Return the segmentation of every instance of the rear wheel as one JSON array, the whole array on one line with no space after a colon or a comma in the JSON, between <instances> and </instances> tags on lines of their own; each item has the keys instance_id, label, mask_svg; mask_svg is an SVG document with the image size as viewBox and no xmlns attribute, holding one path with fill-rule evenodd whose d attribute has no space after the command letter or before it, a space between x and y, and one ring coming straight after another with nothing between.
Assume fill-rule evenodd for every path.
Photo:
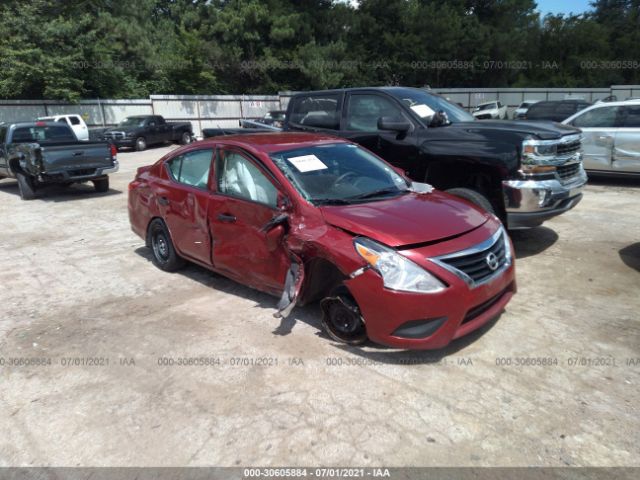
<instances>
[{"instance_id":1,"label":"rear wheel","mask_svg":"<svg viewBox=\"0 0 640 480\"><path fill-rule=\"evenodd\" d=\"M321 302L321 307L323 311L322 322L323 330L334 340L351 345L359 345L365 343L367 339L366 327L359 308L355 300L345 288L340 288L331 296L324 298Z\"/></svg>"},{"instance_id":2,"label":"rear wheel","mask_svg":"<svg viewBox=\"0 0 640 480\"><path fill-rule=\"evenodd\" d=\"M490 201L482 194L474 190L466 188L455 188L447 190L446 189L446 193L457 196L466 200L467 200L481 208L490 213L495 214L495 210Z\"/></svg>"},{"instance_id":3,"label":"rear wheel","mask_svg":"<svg viewBox=\"0 0 640 480\"><path fill-rule=\"evenodd\" d=\"M155 265L162 270L169 272L177 271L185 265L185 261L177 254L174 247L167 228L163 221L159 219L155 219L150 224L148 234L152 252L152 260Z\"/></svg>"},{"instance_id":4,"label":"rear wheel","mask_svg":"<svg viewBox=\"0 0 640 480\"><path fill-rule=\"evenodd\" d=\"M96 192L103 193L108 192L109 188L109 179L107 176L106 178L93 180L94 187L96 191Z\"/></svg>"},{"instance_id":5,"label":"rear wheel","mask_svg":"<svg viewBox=\"0 0 640 480\"><path fill-rule=\"evenodd\" d=\"M188 132L184 132L181 137L180 143L183 145L186 145L191 143L192 137L190 133Z\"/></svg>"},{"instance_id":6,"label":"rear wheel","mask_svg":"<svg viewBox=\"0 0 640 480\"><path fill-rule=\"evenodd\" d=\"M135 146L135 150L138 151L143 151L147 148L147 144L145 138L143 137L139 137L136 139Z\"/></svg>"},{"instance_id":7,"label":"rear wheel","mask_svg":"<svg viewBox=\"0 0 640 480\"><path fill-rule=\"evenodd\" d=\"M16 173L16 177L18 184L20 196L22 200L31 200L35 198L35 183L32 177L26 175L22 173Z\"/></svg>"}]
</instances>

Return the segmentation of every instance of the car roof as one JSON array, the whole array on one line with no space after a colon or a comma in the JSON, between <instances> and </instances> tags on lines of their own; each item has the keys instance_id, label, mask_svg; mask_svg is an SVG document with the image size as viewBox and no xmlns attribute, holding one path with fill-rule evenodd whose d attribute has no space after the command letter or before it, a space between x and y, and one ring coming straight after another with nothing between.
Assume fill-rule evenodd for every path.
<instances>
[{"instance_id":1,"label":"car roof","mask_svg":"<svg viewBox=\"0 0 640 480\"><path fill-rule=\"evenodd\" d=\"M607 102L603 102L593 105L593 107L617 106L636 105L640 105L640 99L635 99L631 100L617 101Z\"/></svg>"},{"instance_id":2,"label":"car roof","mask_svg":"<svg viewBox=\"0 0 640 480\"><path fill-rule=\"evenodd\" d=\"M488 101L477 104L477 106L481 106L486 105L493 104L498 102L498 100L494 100L492 101Z\"/></svg>"},{"instance_id":3,"label":"car roof","mask_svg":"<svg viewBox=\"0 0 640 480\"><path fill-rule=\"evenodd\" d=\"M293 96L303 95L333 93L338 93L360 91L380 91L390 93L401 93L404 91L419 91L431 94L432 95L439 95L434 92L425 88L406 87L398 86L377 86L370 87L367 86L363 87L355 87L335 89L317 90L296 92Z\"/></svg>"},{"instance_id":4,"label":"car roof","mask_svg":"<svg viewBox=\"0 0 640 480\"><path fill-rule=\"evenodd\" d=\"M266 153L273 153L277 152L297 149L315 145L341 143L350 143L345 140L340 138L328 135L299 132L268 132L265 133L240 134L214 137L197 142L201 145L211 145L222 144L236 146Z\"/></svg>"}]
</instances>

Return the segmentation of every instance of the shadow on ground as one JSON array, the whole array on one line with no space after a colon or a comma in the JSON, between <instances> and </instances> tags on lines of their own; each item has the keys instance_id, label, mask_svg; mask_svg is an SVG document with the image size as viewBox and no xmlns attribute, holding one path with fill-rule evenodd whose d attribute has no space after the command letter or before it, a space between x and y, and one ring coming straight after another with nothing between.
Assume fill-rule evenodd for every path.
<instances>
[{"instance_id":1,"label":"shadow on ground","mask_svg":"<svg viewBox=\"0 0 640 480\"><path fill-rule=\"evenodd\" d=\"M589 177L588 184L591 185L607 186L611 187L640 188L640 175L634 178L632 177L614 177L604 176L592 173L589 173L588 176Z\"/></svg>"},{"instance_id":2,"label":"shadow on ground","mask_svg":"<svg viewBox=\"0 0 640 480\"><path fill-rule=\"evenodd\" d=\"M102 193L96 192L92 184L75 184L67 186L59 185L54 184L38 188L36 192L36 199L30 201L62 202L66 201L93 198L107 197L121 194L122 191L114 189ZM4 192L18 196L20 195L17 182L0 182L0 192Z\"/></svg>"},{"instance_id":3,"label":"shadow on ground","mask_svg":"<svg viewBox=\"0 0 640 480\"><path fill-rule=\"evenodd\" d=\"M444 358L457 352L475 341L492 328L498 320L499 316L494 319L479 329L464 337L454 341L444 349L427 351L403 350L387 347L369 342L362 346L350 346L333 341L321 328L321 311L318 302L300 307L296 307L288 317L279 319L280 323L271 333L278 336L286 336L291 334L297 322L303 322L317 330L316 335L324 341L330 342L338 349L363 358L371 362L395 364L423 364L438 363ZM278 298L245 286L200 266L190 263L186 267L173 275L183 275L208 287L224 293L240 296L255 303L256 308L266 309L272 313L276 312ZM134 252L149 262L153 261L150 249L143 247L139 247Z\"/></svg>"},{"instance_id":4,"label":"shadow on ground","mask_svg":"<svg viewBox=\"0 0 640 480\"><path fill-rule=\"evenodd\" d=\"M618 251L621 259L627 266L640 272L640 242L636 242Z\"/></svg>"},{"instance_id":5,"label":"shadow on ground","mask_svg":"<svg viewBox=\"0 0 640 480\"><path fill-rule=\"evenodd\" d=\"M520 259L539 254L553 245L559 238L557 233L553 230L545 226L541 226L530 229L509 231L515 250L516 258Z\"/></svg>"}]
</instances>

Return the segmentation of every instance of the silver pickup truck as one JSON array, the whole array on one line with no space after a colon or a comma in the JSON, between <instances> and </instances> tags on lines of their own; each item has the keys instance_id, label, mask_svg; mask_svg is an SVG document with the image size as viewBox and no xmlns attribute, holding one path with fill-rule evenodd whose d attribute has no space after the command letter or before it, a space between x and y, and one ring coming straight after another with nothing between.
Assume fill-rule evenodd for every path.
<instances>
[{"instance_id":1,"label":"silver pickup truck","mask_svg":"<svg viewBox=\"0 0 640 480\"><path fill-rule=\"evenodd\" d=\"M38 121L8 124L0 124L0 178L17 178L21 199L28 200L35 198L37 188L46 184L58 184L69 185L74 183L93 182L96 191L105 192L109 190L109 181L108 174L117 172L119 167L116 147L106 142L94 142L78 141L75 135L68 125L57 122Z\"/></svg>"}]
</instances>

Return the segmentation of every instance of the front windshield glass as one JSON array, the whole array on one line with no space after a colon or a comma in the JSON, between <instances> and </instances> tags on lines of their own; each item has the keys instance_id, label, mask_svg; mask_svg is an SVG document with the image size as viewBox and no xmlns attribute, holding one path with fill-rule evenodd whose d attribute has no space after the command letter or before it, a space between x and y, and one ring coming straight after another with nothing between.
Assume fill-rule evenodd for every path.
<instances>
[{"instance_id":1,"label":"front windshield glass","mask_svg":"<svg viewBox=\"0 0 640 480\"><path fill-rule=\"evenodd\" d=\"M134 127L143 126L144 122L144 118L136 117L127 117L118 124L119 127Z\"/></svg>"},{"instance_id":2,"label":"front windshield glass","mask_svg":"<svg viewBox=\"0 0 640 480\"><path fill-rule=\"evenodd\" d=\"M354 144L335 144L319 145L271 154L272 160L304 198L315 204L345 204L379 200L401 195L409 191L409 187L405 179L376 157Z\"/></svg>"},{"instance_id":3,"label":"front windshield glass","mask_svg":"<svg viewBox=\"0 0 640 480\"><path fill-rule=\"evenodd\" d=\"M476 119L465 110L438 95L417 89L400 89L388 91L393 95L402 101L407 105L421 118L428 123L434 112L444 111L451 123L473 121ZM428 106L428 109L423 108Z\"/></svg>"},{"instance_id":4,"label":"front windshield glass","mask_svg":"<svg viewBox=\"0 0 640 480\"><path fill-rule=\"evenodd\" d=\"M489 104L478 105L477 110L480 111L486 110L493 109L497 108L496 103L487 103Z\"/></svg>"}]
</instances>

